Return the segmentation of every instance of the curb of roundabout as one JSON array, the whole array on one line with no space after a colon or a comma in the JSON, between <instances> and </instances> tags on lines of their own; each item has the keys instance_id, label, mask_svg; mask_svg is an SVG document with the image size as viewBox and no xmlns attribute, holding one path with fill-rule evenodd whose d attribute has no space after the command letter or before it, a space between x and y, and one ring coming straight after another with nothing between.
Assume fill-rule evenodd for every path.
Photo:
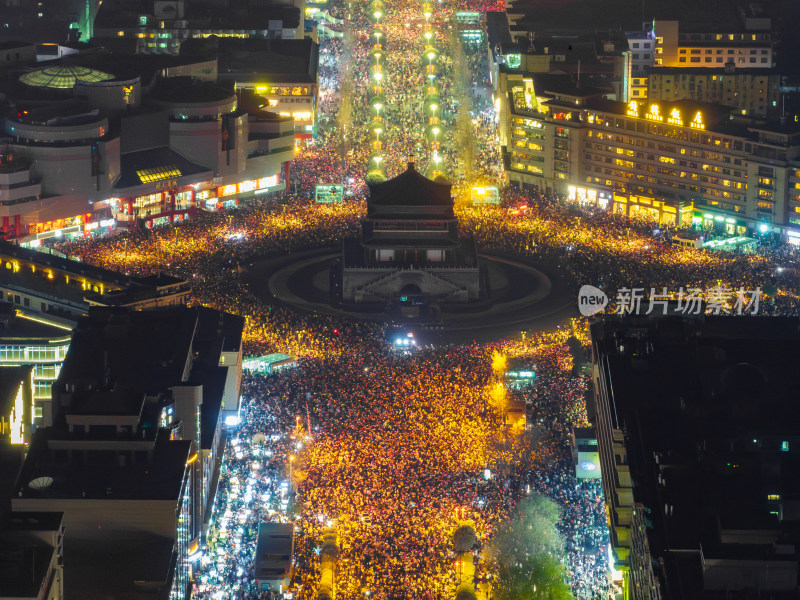
<instances>
[{"instance_id":1,"label":"curb of roundabout","mask_svg":"<svg viewBox=\"0 0 800 600\"><path fill-rule=\"evenodd\" d=\"M528 280L535 282L532 288L515 297L507 291L488 303L482 303L471 310L467 305L443 306L438 328L449 341L488 340L517 335L521 329L532 330L549 328L577 315L575 300L577 284L557 266L545 264L532 259L485 251L479 255L494 277L506 281L508 289L516 287L519 281ZM335 307L326 301L328 268L341 253L337 248L322 248L282 256L257 259L250 264L244 278L253 293L266 302L288 306L304 312L355 319L398 323L397 319L384 313L366 312Z\"/></svg>"}]
</instances>

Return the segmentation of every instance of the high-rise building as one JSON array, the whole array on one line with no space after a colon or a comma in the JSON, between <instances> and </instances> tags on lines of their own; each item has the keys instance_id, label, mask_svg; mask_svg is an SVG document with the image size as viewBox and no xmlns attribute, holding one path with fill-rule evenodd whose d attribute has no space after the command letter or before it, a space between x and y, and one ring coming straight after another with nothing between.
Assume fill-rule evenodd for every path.
<instances>
[{"instance_id":1,"label":"high-rise building","mask_svg":"<svg viewBox=\"0 0 800 600\"><path fill-rule=\"evenodd\" d=\"M244 319L211 309L176 307L150 311L128 311L110 308L95 308L79 324L54 390L54 425L37 429L22 467L10 490L12 515L34 512L63 514L64 542L64 594L69 597L101 592L108 595L126 595L145 588L156 593L155 597L188 598L191 562L199 556L212 511L224 444L223 424L226 413L237 415L241 374L241 338Z\"/></svg>"},{"instance_id":2,"label":"high-rise building","mask_svg":"<svg viewBox=\"0 0 800 600\"><path fill-rule=\"evenodd\" d=\"M501 101L507 106L507 118L500 124L501 140L506 139L507 178L512 184L546 193L559 194L579 202L594 204L630 216L642 215L658 222L740 235L748 232L778 236L796 244L800 238L800 134L793 122L769 122L739 117L720 105L688 101L622 103L605 99L598 90L575 87L545 94L536 84L535 76L523 77Z\"/></svg>"},{"instance_id":3,"label":"high-rise building","mask_svg":"<svg viewBox=\"0 0 800 600\"><path fill-rule=\"evenodd\" d=\"M792 358L800 348L800 319L712 316L693 318L674 316L654 318L629 316L621 318L608 317L591 324L594 394L594 419L614 564L623 598L656 600L739 598L761 595L779 600L798 597L800 495L797 484L800 415L795 404L800 382Z\"/></svg>"},{"instance_id":4,"label":"high-rise building","mask_svg":"<svg viewBox=\"0 0 800 600\"><path fill-rule=\"evenodd\" d=\"M305 35L304 13L305 5L304 0L287 0L283 2L241 2L236 0L108 0L99 9L95 21L92 42L129 53L160 54L179 54L182 45L186 40L198 38L220 38L303 39Z\"/></svg>"}]
</instances>

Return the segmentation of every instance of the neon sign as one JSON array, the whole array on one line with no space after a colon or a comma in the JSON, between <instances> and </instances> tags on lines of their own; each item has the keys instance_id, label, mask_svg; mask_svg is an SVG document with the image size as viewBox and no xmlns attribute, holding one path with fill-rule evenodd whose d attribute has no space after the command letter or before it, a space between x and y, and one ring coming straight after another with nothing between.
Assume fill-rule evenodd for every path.
<instances>
[{"instance_id":1,"label":"neon sign","mask_svg":"<svg viewBox=\"0 0 800 600\"><path fill-rule=\"evenodd\" d=\"M667 120L668 123L676 125L683 126L684 125L679 109L672 109L670 116Z\"/></svg>"},{"instance_id":2,"label":"neon sign","mask_svg":"<svg viewBox=\"0 0 800 600\"><path fill-rule=\"evenodd\" d=\"M664 116L660 114L660 109L659 105L655 104L651 104L649 108L649 112L645 116L646 119L660 122L664 122Z\"/></svg>"},{"instance_id":3,"label":"neon sign","mask_svg":"<svg viewBox=\"0 0 800 600\"><path fill-rule=\"evenodd\" d=\"M702 113L701 112L697 112L694 117L690 125L691 128L700 129L705 129L705 126Z\"/></svg>"},{"instance_id":4,"label":"neon sign","mask_svg":"<svg viewBox=\"0 0 800 600\"><path fill-rule=\"evenodd\" d=\"M636 101L631 101L628 105L627 115L630 116L635 117L639 117L638 106L638 102Z\"/></svg>"}]
</instances>

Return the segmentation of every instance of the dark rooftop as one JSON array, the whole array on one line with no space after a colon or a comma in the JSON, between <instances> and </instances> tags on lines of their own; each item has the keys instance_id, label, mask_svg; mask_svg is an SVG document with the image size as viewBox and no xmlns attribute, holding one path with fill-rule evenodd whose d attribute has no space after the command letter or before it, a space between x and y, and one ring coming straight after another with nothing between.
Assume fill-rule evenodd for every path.
<instances>
[{"instance_id":1,"label":"dark rooftop","mask_svg":"<svg viewBox=\"0 0 800 600\"><path fill-rule=\"evenodd\" d=\"M266 80L272 83L317 83L318 55L318 45L310 39L245 39L226 38L218 40L219 71L219 80ZM194 43L199 49L203 49L202 39ZM193 47L187 44L187 52Z\"/></svg>"},{"instance_id":2,"label":"dark rooftop","mask_svg":"<svg viewBox=\"0 0 800 600\"><path fill-rule=\"evenodd\" d=\"M368 207L389 206L431 206L450 207L452 212L453 200L451 194L451 184L436 182L425 177L416 170L413 163L409 163L407 170L393 178L384 182L375 184L368 184L369 190Z\"/></svg>"},{"instance_id":3,"label":"dark rooftop","mask_svg":"<svg viewBox=\"0 0 800 600\"><path fill-rule=\"evenodd\" d=\"M111 452L99 452L98 456L84 461L69 461L61 452L50 449L49 442L56 439L57 433L52 427L37 430L34 435L16 487L22 498L80 498L177 500L180 494L185 470L191 447L191 440L170 440L168 430L160 431L155 442L148 442L152 449L152 457L144 464L130 464L120 466ZM38 478L49 478L53 480L48 486L35 489L28 484Z\"/></svg>"},{"instance_id":4,"label":"dark rooftop","mask_svg":"<svg viewBox=\"0 0 800 600\"><path fill-rule=\"evenodd\" d=\"M75 329L69 351L64 361L56 387L68 384L76 386L76 390L89 389L101 389L106 385L156 394L184 380L184 374L190 354L197 321L197 314L193 309L182 308L144 311L116 311L109 309L91 308L88 316L81 319Z\"/></svg>"},{"instance_id":5,"label":"dark rooftop","mask_svg":"<svg viewBox=\"0 0 800 600\"><path fill-rule=\"evenodd\" d=\"M9 50L17 48L27 47L36 45L29 42L19 41L7 41L5 42L0 42L0 51Z\"/></svg>"},{"instance_id":6,"label":"dark rooftop","mask_svg":"<svg viewBox=\"0 0 800 600\"><path fill-rule=\"evenodd\" d=\"M92 416L99 415L111 415L140 416L144 408L145 394L127 390L121 390L105 391L99 390L97 391L75 393L71 399L68 411L70 415Z\"/></svg>"},{"instance_id":7,"label":"dark rooftop","mask_svg":"<svg viewBox=\"0 0 800 600\"><path fill-rule=\"evenodd\" d=\"M695 578L696 566L671 560L675 550L702 548L704 559L731 558L797 560L800 484L797 475L800 470L800 404L800 373L793 364L800 349L800 319L769 317L718 317L691 319L676 317L615 319L611 317L591 325L592 338L614 393L610 411L614 427L624 430L634 501L642 503L654 526L648 528L649 547L654 557L663 557L677 579L689 587L673 598L700 597L689 590L703 590L703 582ZM778 553L775 546L779 539L794 549L786 555Z\"/></svg>"},{"instance_id":8,"label":"dark rooftop","mask_svg":"<svg viewBox=\"0 0 800 600\"><path fill-rule=\"evenodd\" d=\"M235 94L230 90L209 82L200 81L191 77L171 77L160 80L148 97L167 102L179 102L194 103L218 101L235 98Z\"/></svg>"},{"instance_id":9,"label":"dark rooftop","mask_svg":"<svg viewBox=\"0 0 800 600\"><path fill-rule=\"evenodd\" d=\"M123 600L163 600L168 599L172 573L174 541L169 538L142 533L135 537L127 537L123 543L114 538L100 542L94 540L90 543L67 538L64 545L64 578L65 598L80 598L84 600L105 600L112 598Z\"/></svg>"},{"instance_id":10,"label":"dark rooftop","mask_svg":"<svg viewBox=\"0 0 800 600\"><path fill-rule=\"evenodd\" d=\"M124 190L128 188L133 188L143 185L143 181L137 172L149 170L170 169L176 169L181 173L174 178L198 176L197 182L210 179L214 176L209 168L192 162L166 145L160 147L121 154L120 163L121 176L114 186L114 190ZM189 182L180 184L184 185Z\"/></svg>"},{"instance_id":11,"label":"dark rooftop","mask_svg":"<svg viewBox=\"0 0 800 600\"><path fill-rule=\"evenodd\" d=\"M31 345L49 343L56 340L67 342L72 332L65 327L48 324L39 319L32 319L23 314L15 315L10 318L0 319L0 339L3 343L16 342L20 344L30 343Z\"/></svg>"}]
</instances>

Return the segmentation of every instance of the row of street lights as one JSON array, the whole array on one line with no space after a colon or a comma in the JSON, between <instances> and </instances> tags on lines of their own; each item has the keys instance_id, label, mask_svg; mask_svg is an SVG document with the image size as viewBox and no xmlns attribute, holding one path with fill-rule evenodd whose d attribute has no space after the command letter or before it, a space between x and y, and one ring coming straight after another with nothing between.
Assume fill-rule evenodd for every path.
<instances>
[{"instance_id":1,"label":"row of street lights","mask_svg":"<svg viewBox=\"0 0 800 600\"><path fill-rule=\"evenodd\" d=\"M440 117L441 113L440 90L437 79L438 73L438 61L440 54L434 43L436 36L430 21L433 14L433 4L427 0L423 0L422 9L425 22L423 31L424 47L421 58L425 73L424 108L427 120L425 132L432 158L429 175L432 179L444 174L441 157L439 153L441 146L440 137L443 133Z\"/></svg>"},{"instance_id":2,"label":"row of street lights","mask_svg":"<svg viewBox=\"0 0 800 600\"><path fill-rule=\"evenodd\" d=\"M370 158L367 167L367 176L385 178L384 161L382 151L381 135L385 130L381 110L387 105L383 93L384 69L380 59L385 58L385 53L382 42L384 33L381 21L385 14L382 0L372 0L369 6L369 11L373 24L372 31L373 45L370 51L371 63L370 71L372 80L372 95L370 99L370 108L372 119L369 125L370 137Z\"/></svg>"}]
</instances>

